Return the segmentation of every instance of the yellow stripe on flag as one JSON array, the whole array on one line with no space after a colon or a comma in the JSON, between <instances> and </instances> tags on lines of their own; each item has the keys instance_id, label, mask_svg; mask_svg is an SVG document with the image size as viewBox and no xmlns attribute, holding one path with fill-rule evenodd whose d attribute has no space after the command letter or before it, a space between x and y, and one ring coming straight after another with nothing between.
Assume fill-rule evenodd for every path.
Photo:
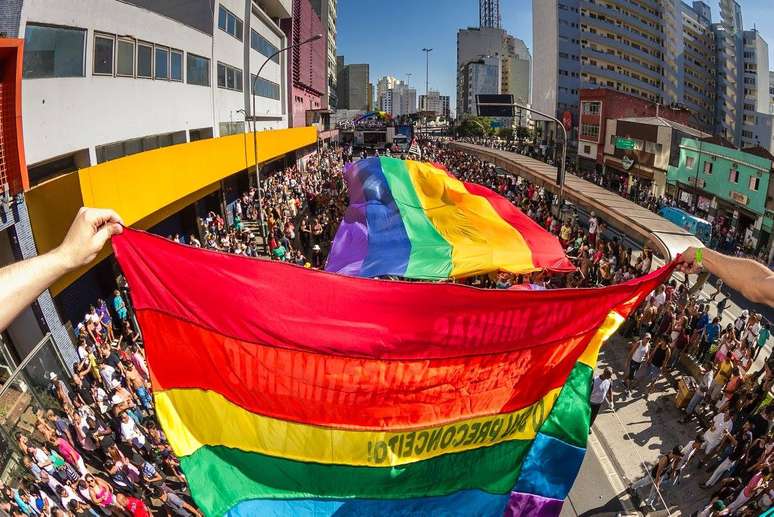
<instances>
[{"instance_id":1,"label":"yellow stripe on flag","mask_svg":"<svg viewBox=\"0 0 774 517\"><path fill-rule=\"evenodd\" d=\"M539 401L519 411L459 421L440 426L393 432L344 430L304 424L267 417L250 412L232 403L216 392L193 389L173 389L155 393L157 415L177 455L181 457L190 455L204 445L217 445L300 461L319 463L370 466L394 466L417 462L445 454L474 449L513 440L532 440L551 410L562 388L557 388L550 391Z\"/></svg>"}]
</instances>

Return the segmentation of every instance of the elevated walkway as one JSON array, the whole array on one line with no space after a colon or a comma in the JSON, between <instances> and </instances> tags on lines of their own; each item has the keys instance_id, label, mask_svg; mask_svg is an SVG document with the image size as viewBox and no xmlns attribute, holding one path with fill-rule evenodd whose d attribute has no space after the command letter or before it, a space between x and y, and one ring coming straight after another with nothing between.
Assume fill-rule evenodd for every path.
<instances>
[{"instance_id":1,"label":"elevated walkway","mask_svg":"<svg viewBox=\"0 0 774 517\"><path fill-rule=\"evenodd\" d=\"M657 254L668 261L690 246L702 246L701 241L686 230L641 206L601 187L571 174L567 174L564 192L564 199L588 211L593 210L608 225L623 233L642 245L646 244ZM451 146L493 163L498 167L517 175L556 194L560 191L555 182L557 172L555 167L535 159L513 152L493 149L479 145L456 142L451 142Z\"/></svg>"}]
</instances>

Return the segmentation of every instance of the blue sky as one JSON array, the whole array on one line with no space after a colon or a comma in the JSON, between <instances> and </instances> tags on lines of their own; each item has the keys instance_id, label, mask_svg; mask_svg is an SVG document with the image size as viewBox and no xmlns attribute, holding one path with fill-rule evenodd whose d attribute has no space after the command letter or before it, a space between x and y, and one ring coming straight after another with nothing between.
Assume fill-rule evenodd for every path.
<instances>
[{"instance_id":1,"label":"blue sky","mask_svg":"<svg viewBox=\"0 0 774 517\"><path fill-rule=\"evenodd\" d=\"M421 48L434 48L430 55L429 87L451 97L453 111L455 102L456 33L458 29L478 25L478 0L338 0L337 41L337 54L345 56L345 63L369 63L371 80L374 84L383 75L393 75L404 81L411 72L410 84L416 87L419 95L425 91L425 56ZM770 68L774 69L774 0L738 0L742 6L745 29L752 28L754 23L770 46ZM501 6L503 27L513 36L523 39L532 51L531 0L501 0ZM718 20L717 0L705 0L713 8L713 19Z\"/></svg>"}]
</instances>

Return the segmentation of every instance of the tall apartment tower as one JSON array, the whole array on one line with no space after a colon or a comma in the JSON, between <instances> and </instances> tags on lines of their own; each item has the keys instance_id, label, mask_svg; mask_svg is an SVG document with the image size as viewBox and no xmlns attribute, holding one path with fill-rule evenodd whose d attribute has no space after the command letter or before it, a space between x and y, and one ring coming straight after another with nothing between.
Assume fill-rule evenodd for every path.
<instances>
[{"instance_id":1,"label":"tall apartment tower","mask_svg":"<svg viewBox=\"0 0 774 517\"><path fill-rule=\"evenodd\" d=\"M705 131L717 134L739 146L758 145L772 149L771 137L773 121L768 116L769 65L767 44L756 30L744 31L740 4L735 0L718 0L720 19L713 24L710 7L703 1L684 2L680 0L606 0L599 2L587 2L583 0L533 0L534 64L532 106L560 118L568 111L576 127L578 118L578 92L580 88L607 87L666 105L685 107L693 113L689 123Z\"/></svg>"},{"instance_id":2,"label":"tall apartment tower","mask_svg":"<svg viewBox=\"0 0 774 517\"><path fill-rule=\"evenodd\" d=\"M533 0L533 51L532 106L538 110L562 118L565 112L572 114L574 140L578 117L579 89L584 88L605 87L640 96L648 100L664 102L664 80L665 38L671 35L674 48L679 45L672 32L666 30L660 0L647 0L632 2L621 0L607 0L593 3L580 0ZM673 80L673 90L677 92L677 82ZM548 139L554 140L554 135L546 135Z\"/></svg>"},{"instance_id":3,"label":"tall apartment tower","mask_svg":"<svg viewBox=\"0 0 774 517\"><path fill-rule=\"evenodd\" d=\"M690 5L681 2L682 30L682 52L678 53L677 66L680 89L677 102L684 105L694 114L691 123L707 133L714 133L717 98L717 74L716 43L712 25L710 7L703 1L695 1Z\"/></svg>"},{"instance_id":4,"label":"tall apartment tower","mask_svg":"<svg viewBox=\"0 0 774 517\"><path fill-rule=\"evenodd\" d=\"M336 92L337 86L336 49L337 2L337 0L312 0L312 7L323 22L325 39L327 50L327 64L326 68L327 84L327 107L332 110L336 110L337 102Z\"/></svg>"},{"instance_id":5,"label":"tall apartment tower","mask_svg":"<svg viewBox=\"0 0 774 517\"><path fill-rule=\"evenodd\" d=\"M458 30L457 37L457 116L476 115L475 95L487 93L511 93L518 102L529 103L531 82L531 56L529 50L523 41L510 35L501 28L499 5L499 0L480 0L480 26ZM497 78L497 82L493 84L493 78Z\"/></svg>"},{"instance_id":6,"label":"tall apartment tower","mask_svg":"<svg viewBox=\"0 0 774 517\"><path fill-rule=\"evenodd\" d=\"M716 132L728 140L735 143L741 140L741 130L740 115L744 106L739 95L743 64L743 29L741 8L735 0L720 0L720 22L713 25L713 30L715 34L717 58L717 78Z\"/></svg>"},{"instance_id":7,"label":"tall apartment tower","mask_svg":"<svg viewBox=\"0 0 774 517\"><path fill-rule=\"evenodd\" d=\"M499 0L479 0L479 5L480 27L483 28L501 28L500 4Z\"/></svg>"}]
</instances>

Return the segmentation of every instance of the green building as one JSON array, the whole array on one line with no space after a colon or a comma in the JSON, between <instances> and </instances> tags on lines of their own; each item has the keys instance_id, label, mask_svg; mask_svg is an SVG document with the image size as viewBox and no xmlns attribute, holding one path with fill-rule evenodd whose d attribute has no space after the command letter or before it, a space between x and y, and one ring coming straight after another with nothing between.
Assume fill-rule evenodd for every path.
<instances>
[{"instance_id":1,"label":"green building","mask_svg":"<svg viewBox=\"0 0 774 517\"><path fill-rule=\"evenodd\" d=\"M715 139L701 140L683 138L679 146L680 152L678 166L668 166L667 176L668 192L674 196L680 206L713 223L713 234L728 242L733 241L743 244L745 248L756 253L768 249L774 218L773 205L770 199L770 180L774 156L761 147L752 147L741 150L718 143Z\"/></svg>"}]
</instances>

